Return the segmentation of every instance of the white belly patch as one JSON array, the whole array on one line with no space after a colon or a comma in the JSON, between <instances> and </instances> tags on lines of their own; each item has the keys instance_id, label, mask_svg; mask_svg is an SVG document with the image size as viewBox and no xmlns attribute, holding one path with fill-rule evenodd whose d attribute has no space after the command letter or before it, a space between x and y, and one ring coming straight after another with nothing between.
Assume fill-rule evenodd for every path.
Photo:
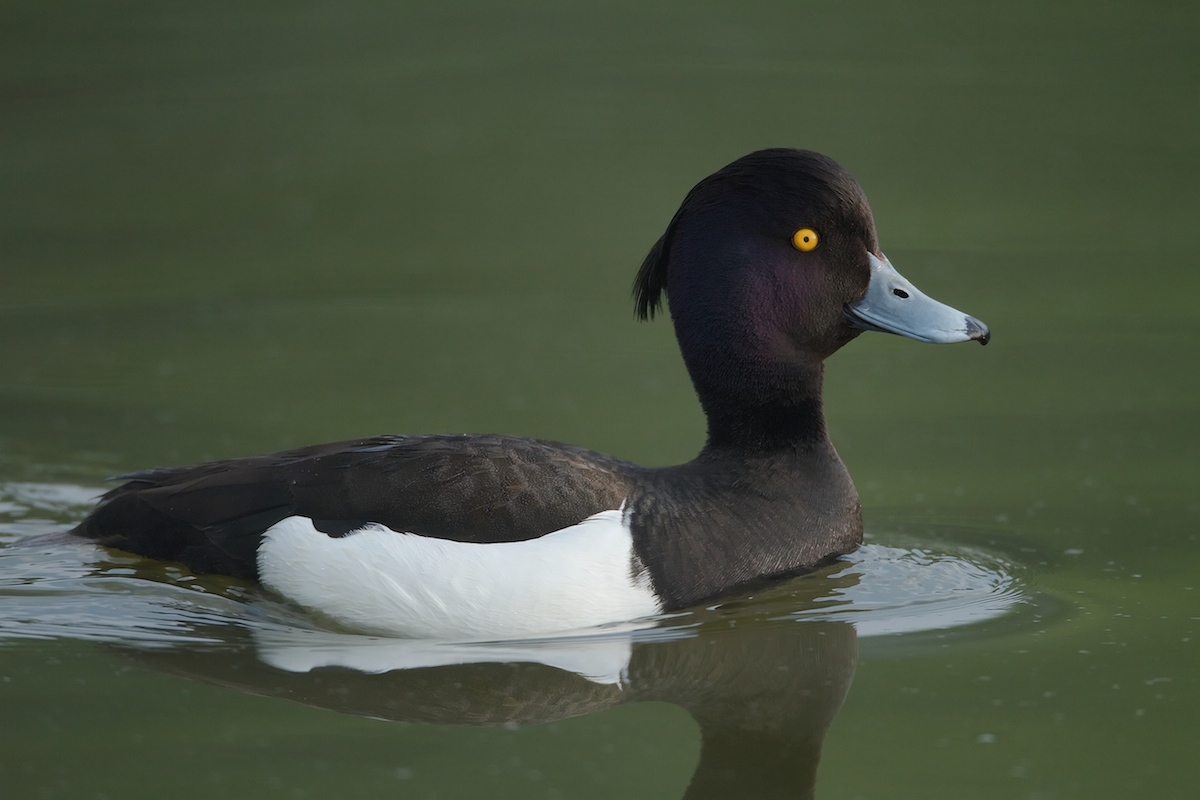
<instances>
[{"instance_id":1,"label":"white belly patch","mask_svg":"<svg viewBox=\"0 0 1200 800\"><path fill-rule=\"evenodd\" d=\"M376 523L338 539L316 530L308 517L292 516L269 528L257 555L263 585L344 625L364 632L423 638L497 639L569 631L658 614L663 607L651 588L649 576L634 555L630 531L622 509L601 512L577 524L529 541L492 544L464 543L397 532Z\"/></svg>"}]
</instances>

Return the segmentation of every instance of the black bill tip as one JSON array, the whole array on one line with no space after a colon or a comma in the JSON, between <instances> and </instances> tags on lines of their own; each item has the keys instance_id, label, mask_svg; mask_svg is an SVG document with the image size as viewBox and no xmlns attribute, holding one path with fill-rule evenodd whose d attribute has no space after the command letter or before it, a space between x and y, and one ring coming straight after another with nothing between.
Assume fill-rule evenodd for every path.
<instances>
[{"instance_id":1,"label":"black bill tip","mask_svg":"<svg viewBox=\"0 0 1200 800\"><path fill-rule=\"evenodd\" d=\"M967 329L967 333L970 339L979 341L981 345L986 346L990 340L990 329L982 322L974 317L966 316Z\"/></svg>"}]
</instances>

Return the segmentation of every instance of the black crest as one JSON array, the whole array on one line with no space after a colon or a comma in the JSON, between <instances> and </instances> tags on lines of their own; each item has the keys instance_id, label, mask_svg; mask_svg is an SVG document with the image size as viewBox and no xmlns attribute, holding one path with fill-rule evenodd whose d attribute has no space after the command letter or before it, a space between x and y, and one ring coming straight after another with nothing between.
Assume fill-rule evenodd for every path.
<instances>
[{"instance_id":1,"label":"black crest","mask_svg":"<svg viewBox=\"0 0 1200 800\"><path fill-rule=\"evenodd\" d=\"M632 292L635 304L635 316L642 321L650 320L662 309L663 297L667 284L667 253L671 231L669 227L667 232L656 242L644 260L636 276Z\"/></svg>"}]
</instances>

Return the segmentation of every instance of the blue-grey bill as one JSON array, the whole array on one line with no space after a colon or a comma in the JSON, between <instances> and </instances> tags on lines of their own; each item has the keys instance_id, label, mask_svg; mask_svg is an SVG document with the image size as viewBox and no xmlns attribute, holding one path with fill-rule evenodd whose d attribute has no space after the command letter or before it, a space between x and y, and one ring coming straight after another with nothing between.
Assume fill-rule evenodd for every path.
<instances>
[{"instance_id":1,"label":"blue-grey bill","mask_svg":"<svg viewBox=\"0 0 1200 800\"><path fill-rule=\"evenodd\" d=\"M927 296L896 271L886 258L869 254L871 275L867 291L862 299L845 307L850 324L863 329L891 333L930 343L951 343L975 340L986 346L990 338L990 332L987 326L979 320Z\"/></svg>"}]
</instances>

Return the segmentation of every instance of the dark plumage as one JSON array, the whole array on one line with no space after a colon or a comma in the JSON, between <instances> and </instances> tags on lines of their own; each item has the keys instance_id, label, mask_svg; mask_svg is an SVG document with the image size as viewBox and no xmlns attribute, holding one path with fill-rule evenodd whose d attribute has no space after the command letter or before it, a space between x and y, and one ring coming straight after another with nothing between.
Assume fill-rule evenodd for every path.
<instances>
[{"instance_id":1,"label":"dark plumage","mask_svg":"<svg viewBox=\"0 0 1200 800\"><path fill-rule=\"evenodd\" d=\"M867 200L855 180L831 159L813 152L779 149L752 153L696 184L642 265L633 288L637 315L652 319L666 296L682 353L708 421L707 441L695 460L672 468L646 468L570 445L500 436L388 436L316 446L271 455L130 473L73 532L99 543L155 558L182 561L194 570L258 578L258 548L267 529L287 517L302 515L331 537L351 536L368 521L426 537L480 543L528 541L574 525L594 514L623 507L633 543L633 571L645 570L664 609L682 608L755 580L795 573L853 549L862 539L858 495L826 432L821 399L823 360L865 329L890 330L929 341L988 340L983 324L921 296L907 306L893 299L901 294L875 284L896 275L881 254ZM792 241L799 228L819 233L819 245L805 252Z\"/></svg>"},{"instance_id":2,"label":"dark plumage","mask_svg":"<svg viewBox=\"0 0 1200 800\"><path fill-rule=\"evenodd\" d=\"M433 436L385 436L313 446L269 455L234 459L191 466L155 468L118 477L127 482L105 494L97 508L74 529L77 534L109 546L160 559L182 561L195 571L257 579L256 553L261 535L273 524L296 513L314 519L318 528L338 537L369 522L379 522L393 529L453 540L482 543L526 540L571 525L600 509L619 506L626 485L615 478L623 461L558 443L490 435L437 435Z\"/></svg>"}]
</instances>

